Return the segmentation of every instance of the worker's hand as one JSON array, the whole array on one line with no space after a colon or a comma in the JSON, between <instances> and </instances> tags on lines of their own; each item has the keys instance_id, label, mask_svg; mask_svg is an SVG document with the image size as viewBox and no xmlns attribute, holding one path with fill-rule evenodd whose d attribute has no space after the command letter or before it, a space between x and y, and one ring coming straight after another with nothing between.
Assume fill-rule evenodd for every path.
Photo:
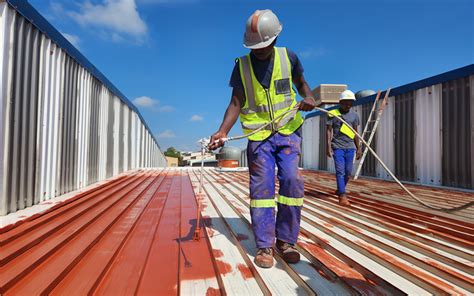
<instances>
[{"instance_id":1,"label":"worker's hand","mask_svg":"<svg viewBox=\"0 0 474 296\"><path fill-rule=\"evenodd\" d=\"M327 157L332 158L333 156L333 152L332 147L327 147Z\"/></svg>"},{"instance_id":2,"label":"worker's hand","mask_svg":"<svg viewBox=\"0 0 474 296\"><path fill-rule=\"evenodd\" d=\"M314 98L312 97L306 97L306 98L298 103L299 110L304 111L309 111L313 110L316 106L316 103Z\"/></svg>"},{"instance_id":3,"label":"worker's hand","mask_svg":"<svg viewBox=\"0 0 474 296\"><path fill-rule=\"evenodd\" d=\"M223 132L218 131L211 136L209 146L208 144L208 149L210 150L214 150L218 148L223 146L225 142L221 139L227 138L227 134Z\"/></svg>"},{"instance_id":4,"label":"worker's hand","mask_svg":"<svg viewBox=\"0 0 474 296\"><path fill-rule=\"evenodd\" d=\"M359 147L356 152L356 160L359 160L362 156L362 151Z\"/></svg>"}]
</instances>

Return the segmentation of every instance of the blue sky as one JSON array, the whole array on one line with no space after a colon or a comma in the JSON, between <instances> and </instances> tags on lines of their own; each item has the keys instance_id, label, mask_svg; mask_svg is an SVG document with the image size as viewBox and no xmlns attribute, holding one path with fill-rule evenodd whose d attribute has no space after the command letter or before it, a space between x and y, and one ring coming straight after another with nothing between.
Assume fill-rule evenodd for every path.
<instances>
[{"instance_id":1,"label":"blue sky","mask_svg":"<svg viewBox=\"0 0 474 296\"><path fill-rule=\"evenodd\" d=\"M305 69L305 76L312 89L322 83L345 83L354 91L370 88L374 90L397 86L474 63L474 0L425 0L297 1L293 0L263 1L149 0L29 0L31 4L37 9L61 32L131 100L135 102L164 150L171 145L181 150L197 150L196 141L213 133L218 128L230 98L231 89L227 86L235 58L248 53L241 44L246 20L255 9L271 9L278 15L284 27L277 44L288 47L297 53ZM241 132L238 122L229 134L238 136ZM232 144L243 148L245 141Z\"/></svg>"}]
</instances>

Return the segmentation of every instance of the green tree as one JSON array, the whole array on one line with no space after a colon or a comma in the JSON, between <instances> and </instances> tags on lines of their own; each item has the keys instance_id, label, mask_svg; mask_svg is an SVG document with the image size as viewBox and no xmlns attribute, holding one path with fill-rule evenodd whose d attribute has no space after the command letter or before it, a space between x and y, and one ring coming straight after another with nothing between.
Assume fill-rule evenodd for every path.
<instances>
[{"instance_id":1,"label":"green tree","mask_svg":"<svg viewBox=\"0 0 474 296\"><path fill-rule=\"evenodd\" d=\"M180 152L173 147L169 147L164 153L164 155L169 157L178 158L178 164L179 166L183 166L183 159Z\"/></svg>"},{"instance_id":2,"label":"green tree","mask_svg":"<svg viewBox=\"0 0 474 296\"><path fill-rule=\"evenodd\" d=\"M177 158L181 158L181 155L179 151L178 151L173 147L169 147L164 153L165 156Z\"/></svg>"}]
</instances>

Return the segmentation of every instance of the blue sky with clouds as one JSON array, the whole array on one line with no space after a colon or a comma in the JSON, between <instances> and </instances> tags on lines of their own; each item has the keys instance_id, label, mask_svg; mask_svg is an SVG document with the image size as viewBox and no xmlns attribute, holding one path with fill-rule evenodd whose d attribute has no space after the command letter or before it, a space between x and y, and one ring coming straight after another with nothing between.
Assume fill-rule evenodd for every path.
<instances>
[{"instance_id":1,"label":"blue sky with clouds","mask_svg":"<svg viewBox=\"0 0 474 296\"><path fill-rule=\"evenodd\" d=\"M211 134L218 128L230 98L231 89L227 86L235 58L248 52L242 45L245 21L254 10L270 8L278 15L284 26L277 45L289 47L298 54L305 69L306 78L312 88L322 83L345 83L354 91L365 89L383 89L397 86L473 63L474 59L474 0L381 0L341 1L333 0L311 1L284 0L272 1L142 0L28 0L37 9L61 32L127 96L137 104L163 149L173 145L181 150L197 150L196 140ZM237 123L230 134L237 135L242 133ZM244 141L232 145L245 146Z\"/></svg>"}]
</instances>

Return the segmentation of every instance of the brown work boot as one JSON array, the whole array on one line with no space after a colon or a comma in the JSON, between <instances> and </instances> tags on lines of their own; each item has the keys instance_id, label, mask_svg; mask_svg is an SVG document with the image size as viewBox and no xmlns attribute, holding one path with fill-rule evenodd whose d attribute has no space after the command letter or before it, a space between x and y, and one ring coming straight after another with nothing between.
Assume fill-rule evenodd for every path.
<instances>
[{"instance_id":1,"label":"brown work boot","mask_svg":"<svg viewBox=\"0 0 474 296\"><path fill-rule=\"evenodd\" d=\"M293 244L288 243L277 239L276 243L276 247L277 249L280 253L285 262L290 263L298 263L300 260L300 255Z\"/></svg>"},{"instance_id":2,"label":"brown work boot","mask_svg":"<svg viewBox=\"0 0 474 296\"><path fill-rule=\"evenodd\" d=\"M271 248L260 248L257 252L257 254L254 261L256 265L262 268L269 268L273 267L274 260L273 257L273 249Z\"/></svg>"},{"instance_id":3,"label":"brown work boot","mask_svg":"<svg viewBox=\"0 0 474 296\"><path fill-rule=\"evenodd\" d=\"M344 206L350 206L350 203L348 199L345 194L341 194L343 195L339 195L339 205Z\"/></svg>"}]
</instances>

